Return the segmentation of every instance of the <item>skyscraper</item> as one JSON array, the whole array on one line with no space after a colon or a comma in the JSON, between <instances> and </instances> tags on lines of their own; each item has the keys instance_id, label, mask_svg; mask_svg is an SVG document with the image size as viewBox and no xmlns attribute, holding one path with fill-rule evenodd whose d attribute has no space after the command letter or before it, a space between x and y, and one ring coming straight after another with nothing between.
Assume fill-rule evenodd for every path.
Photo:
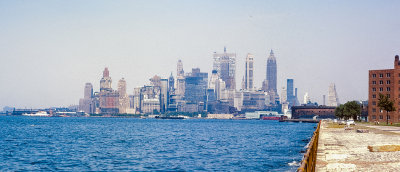
<instances>
[{"instance_id":1,"label":"skyscraper","mask_svg":"<svg viewBox=\"0 0 400 172\"><path fill-rule=\"evenodd\" d=\"M177 65L177 76L184 76L183 64L181 60L179 58Z\"/></svg>"},{"instance_id":2,"label":"skyscraper","mask_svg":"<svg viewBox=\"0 0 400 172\"><path fill-rule=\"evenodd\" d=\"M106 67L103 72L103 76L101 80L100 81L100 92L107 91L111 92L112 90L111 85L112 81L110 76L109 75L109 71L107 67Z\"/></svg>"},{"instance_id":3,"label":"skyscraper","mask_svg":"<svg viewBox=\"0 0 400 172\"><path fill-rule=\"evenodd\" d=\"M84 99L89 99L93 97L93 87L91 83L86 83L85 86L84 95Z\"/></svg>"},{"instance_id":4,"label":"skyscraper","mask_svg":"<svg viewBox=\"0 0 400 172\"><path fill-rule=\"evenodd\" d=\"M338 96L336 91L336 87L334 83L331 83L329 87L328 96L328 106L337 106L339 105L339 101Z\"/></svg>"},{"instance_id":5,"label":"skyscraper","mask_svg":"<svg viewBox=\"0 0 400 172\"><path fill-rule=\"evenodd\" d=\"M299 104L299 102L297 96L297 88L294 88L294 80L292 79L287 79L287 100L289 105L289 109L291 106L295 106Z\"/></svg>"},{"instance_id":6,"label":"skyscraper","mask_svg":"<svg viewBox=\"0 0 400 172\"><path fill-rule=\"evenodd\" d=\"M224 47L224 53L219 54L215 53L213 55L214 61L213 66L213 70L216 70L221 79L225 82L227 90L228 89L233 90L236 88L235 75L235 62L236 54L234 53L227 53L226 51L226 47Z\"/></svg>"},{"instance_id":7,"label":"skyscraper","mask_svg":"<svg viewBox=\"0 0 400 172\"><path fill-rule=\"evenodd\" d=\"M110 76L109 75L109 71L107 67L106 67L103 72L103 76L101 80L100 79L100 84L99 103L99 107L100 113L107 114L112 114L119 113L119 93L111 88L111 83L112 81Z\"/></svg>"},{"instance_id":8,"label":"skyscraper","mask_svg":"<svg viewBox=\"0 0 400 172\"><path fill-rule=\"evenodd\" d=\"M168 79L168 90L169 94L172 94L173 93L175 89L174 87L175 83L174 85L175 81L174 83L174 78L172 74L172 71L171 74L169 78Z\"/></svg>"},{"instance_id":9,"label":"skyscraper","mask_svg":"<svg viewBox=\"0 0 400 172\"><path fill-rule=\"evenodd\" d=\"M254 86L253 84L254 78L253 74L254 72L254 65L253 67L254 59L254 55L248 53L246 58L245 71L244 85L244 89L249 90L253 90Z\"/></svg>"},{"instance_id":10,"label":"skyscraper","mask_svg":"<svg viewBox=\"0 0 400 172\"><path fill-rule=\"evenodd\" d=\"M185 79L183 67L183 64L181 60L178 60L177 67L177 76L175 84L176 84L175 89L176 87L175 92L175 94L179 97L183 97L185 93Z\"/></svg>"},{"instance_id":11,"label":"skyscraper","mask_svg":"<svg viewBox=\"0 0 400 172\"><path fill-rule=\"evenodd\" d=\"M127 109L129 108L129 98L126 92L126 82L123 77L122 79L119 80L118 85L119 101L119 113L127 113Z\"/></svg>"},{"instance_id":12,"label":"skyscraper","mask_svg":"<svg viewBox=\"0 0 400 172\"><path fill-rule=\"evenodd\" d=\"M95 108L92 100L93 96L93 87L91 83L87 83L85 84L84 93L84 98L79 100L79 111L82 111L86 113L93 113Z\"/></svg>"},{"instance_id":13,"label":"skyscraper","mask_svg":"<svg viewBox=\"0 0 400 172\"><path fill-rule=\"evenodd\" d=\"M270 55L267 60L267 66L266 77L268 89L268 91L272 91L276 93L277 93L277 66L276 59L274 55L273 50L271 50Z\"/></svg>"}]
</instances>

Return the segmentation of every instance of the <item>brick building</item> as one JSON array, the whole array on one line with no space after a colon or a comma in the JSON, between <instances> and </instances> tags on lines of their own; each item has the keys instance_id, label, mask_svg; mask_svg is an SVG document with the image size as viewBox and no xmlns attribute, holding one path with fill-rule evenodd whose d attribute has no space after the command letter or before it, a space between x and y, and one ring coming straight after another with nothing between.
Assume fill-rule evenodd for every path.
<instances>
[{"instance_id":1,"label":"brick building","mask_svg":"<svg viewBox=\"0 0 400 172\"><path fill-rule=\"evenodd\" d=\"M314 117L315 116L317 116L318 119L325 119L329 118L333 119L336 118L334 114L335 112L336 107L330 106L308 106L302 105L304 106L292 106L291 111L292 109L292 119L310 119Z\"/></svg>"},{"instance_id":2,"label":"brick building","mask_svg":"<svg viewBox=\"0 0 400 172\"><path fill-rule=\"evenodd\" d=\"M400 65L399 56L396 54L394 62L394 69L372 70L369 71L369 93L368 98L369 102L368 109L368 120L373 121L386 122L386 111L382 111L378 106L379 93L389 96L390 99L394 101L394 104L397 110L393 112L389 112L388 121L396 123L400 122Z\"/></svg>"}]
</instances>

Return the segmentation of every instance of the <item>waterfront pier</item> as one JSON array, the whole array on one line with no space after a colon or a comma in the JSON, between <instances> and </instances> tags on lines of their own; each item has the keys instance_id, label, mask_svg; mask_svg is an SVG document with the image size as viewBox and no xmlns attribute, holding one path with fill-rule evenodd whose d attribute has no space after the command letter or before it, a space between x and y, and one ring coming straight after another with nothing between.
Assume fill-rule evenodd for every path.
<instances>
[{"instance_id":1,"label":"waterfront pier","mask_svg":"<svg viewBox=\"0 0 400 172\"><path fill-rule=\"evenodd\" d=\"M400 144L400 127L392 127L363 124L358 124L348 128L344 126L324 121L321 123L318 144L315 171L398 171L400 168L400 149L398 149Z\"/></svg>"}]
</instances>

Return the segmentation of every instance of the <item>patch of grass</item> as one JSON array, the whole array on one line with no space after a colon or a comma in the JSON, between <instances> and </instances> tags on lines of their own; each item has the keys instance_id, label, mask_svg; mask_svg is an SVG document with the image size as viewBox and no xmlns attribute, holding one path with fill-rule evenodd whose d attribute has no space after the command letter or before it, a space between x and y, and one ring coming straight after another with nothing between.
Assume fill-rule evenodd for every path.
<instances>
[{"instance_id":1,"label":"patch of grass","mask_svg":"<svg viewBox=\"0 0 400 172\"><path fill-rule=\"evenodd\" d=\"M327 129L328 128L343 128L347 125L340 125L336 123L328 123Z\"/></svg>"},{"instance_id":2,"label":"patch of grass","mask_svg":"<svg viewBox=\"0 0 400 172\"><path fill-rule=\"evenodd\" d=\"M381 122L378 124L373 123L375 122L357 122L355 123L362 124L374 125L385 126L389 126L400 127L400 123L395 123L389 124L391 123L387 124L385 123L387 122Z\"/></svg>"}]
</instances>

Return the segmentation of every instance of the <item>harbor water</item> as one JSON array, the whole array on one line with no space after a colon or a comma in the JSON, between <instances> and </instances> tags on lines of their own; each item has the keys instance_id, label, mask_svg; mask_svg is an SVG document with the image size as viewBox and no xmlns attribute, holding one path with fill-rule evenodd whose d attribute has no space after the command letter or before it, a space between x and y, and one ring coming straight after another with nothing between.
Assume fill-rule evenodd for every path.
<instances>
[{"instance_id":1,"label":"harbor water","mask_svg":"<svg viewBox=\"0 0 400 172\"><path fill-rule=\"evenodd\" d=\"M119 118L66 118L10 116L0 116L0 171L137 171L295 171L302 157L302 153L317 124L309 123L281 123L277 121L249 120L215 120L197 119L175 120L149 119Z\"/></svg>"}]
</instances>

